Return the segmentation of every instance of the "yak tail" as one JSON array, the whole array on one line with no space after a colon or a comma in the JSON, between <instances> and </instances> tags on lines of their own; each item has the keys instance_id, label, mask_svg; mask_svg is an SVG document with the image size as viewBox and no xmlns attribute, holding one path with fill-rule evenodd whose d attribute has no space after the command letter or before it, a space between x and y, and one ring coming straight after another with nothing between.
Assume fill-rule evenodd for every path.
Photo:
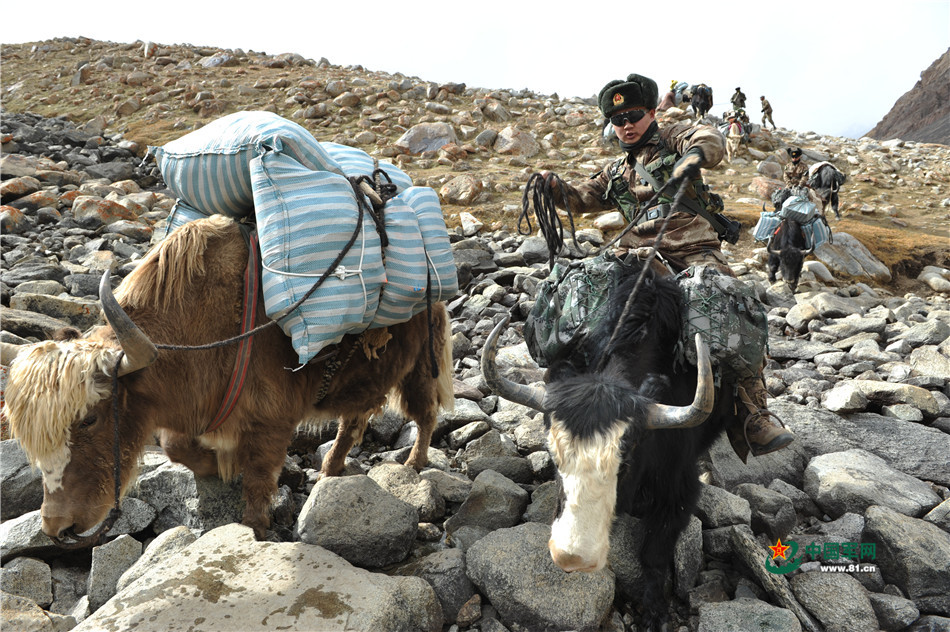
<instances>
[{"instance_id":1,"label":"yak tail","mask_svg":"<svg viewBox=\"0 0 950 632\"><path fill-rule=\"evenodd\" d=\"M438 404L444 411L453 411L455 402L453 377L453 353L451 325L446 311L443 307L442 349L441 357L437 359L438 364L437 395Z\"/></svg>"}]
</instances>

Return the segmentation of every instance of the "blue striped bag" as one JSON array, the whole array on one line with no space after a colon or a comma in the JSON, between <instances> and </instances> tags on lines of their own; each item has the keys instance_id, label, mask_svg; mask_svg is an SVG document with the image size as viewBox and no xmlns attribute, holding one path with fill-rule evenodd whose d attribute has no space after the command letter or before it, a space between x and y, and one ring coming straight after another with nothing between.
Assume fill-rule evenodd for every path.
<instances>
[{"instance_id":1,"label":"blue striped bag","mask_svg":"<svg viewBox=\"0 0 950 632\"><path fill-rule=\"evenodd\" d=\"M769 212L762 212L759 219L752 232L753 240L761 242L767 242L771 237L781 222L781 218L777 213Z\"/></svg>"},{"instance_id":2,"label":"blue striped bag","mask_svg":"<svg viewBox=\"0 0 950 632\"><path fill-rule=\"evenodd\" d=\"M289 156L276 151L268 151L251 161L250 169L262 262L262 286L267 316L275 318L305 295L327 270L349 242L357 226L359 211L350 183L342 176L325 171L313 171ZM308 363L324 346L340 341L345 334L364 331L374 319L379 303L380 289L385 280L380 239L371 216L364 214L361 227L354 244L340 264L302 306L280 321L283 331L289 336L302 364Z\"/></svg>"},{"instance_id":3,"label":"blue striped bag","mask_svg":"<svg viewBox=\"0 0 950 632\"><path fill-rule=\"evenodd\" d=\"M173 231L191 221L203 218L210 216L196 209L179 199L173 207L166 221L164 233L162 239L167 238Z\"/></svg>"},{"instance_id":4,"label":"blue striped bag","mask_svg":"<svg viewBox=\"0 0 950 632\"><path fill-rule=\"evenodd\" d=\"M821 216L813 218L810 222L800 225L805 235L807 247L811 248L815 248L828 241L831 241L831 230Z\"/></svg>"},{"instance_id":5,"label":"blue striped bag","mask_svg":"<svg viewBox=\"0 0 950 632\"><path fill-rule=\"evenodd\" d=\"M254 206L250 161L268 150L286 154L309 169L334 172L342 175L343 171L328 154L310 132L298 124L266 111L237 112L220 118L203 127L161 147L149 147L161 171L166 184L176 196L189 205L208 214L218 213L241 219L253 212Z\"/></svg>"},{"instance_id":6,"label":"blue striped bag","mask_svg":"<svg viewBox=\"0 0 950 632\"><path fill-rule=\"evenodd\" d=\"M379 307L371 328L387 326L407 321L427 306L427 289L431 280L430 298L432 303L454 297L458 293L457 273L437 195L434 190L424 187L410 187L389 201L384 210L386 232L389 243L384 250L386 279L381 291Z\"/></svg>"},{"instance_id":7,"label":"blue striped bag","mask_svg":"<svg viewBox=\"0 0 950 632\"><path fill-rule=\"evenodd\" d=\"M374 161L372 157L360 149L336 143L324 141L320 143L328 155L339 167L346 177L371 176L374 169ZM379 166L391 179L396 188L397 194L414 185L411 178L402 171L390 163L380 162Z\"/></svg>"}]
</instances>

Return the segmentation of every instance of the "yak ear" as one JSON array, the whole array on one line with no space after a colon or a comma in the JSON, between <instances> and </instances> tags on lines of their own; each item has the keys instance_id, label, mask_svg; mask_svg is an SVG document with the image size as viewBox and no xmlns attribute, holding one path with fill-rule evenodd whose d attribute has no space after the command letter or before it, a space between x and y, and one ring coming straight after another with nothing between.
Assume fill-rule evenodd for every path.
<instances>
[{"instance_id":1,"label":"yak ear","mask_svg":"<svg viewBox=\"0 0 950 632\"><path fill-rule=\"evenodd\" d=\"M52 339L56 341L67 341L77 339L81 337L81 332L77 329L73 327L63 327L54 332Z\"/></svg>"}]
</instances>

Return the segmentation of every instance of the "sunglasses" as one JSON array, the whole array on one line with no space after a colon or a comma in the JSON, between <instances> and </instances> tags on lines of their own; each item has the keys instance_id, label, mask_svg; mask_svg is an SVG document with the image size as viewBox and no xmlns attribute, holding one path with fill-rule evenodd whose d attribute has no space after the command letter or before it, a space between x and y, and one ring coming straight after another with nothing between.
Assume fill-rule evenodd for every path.
<instances>
[{"instance_id":1,"label":"sunglasses","mask_svg":"<svg viewBox=\"0 0 950 632\"><path fill-rule=\"evenodd\" d=\"M634 110L609 117L612 125L620 127L624 126L628 122L631 124L635 124L641 120L647 113L645 110Z\"/></svg>"}]
</instances>

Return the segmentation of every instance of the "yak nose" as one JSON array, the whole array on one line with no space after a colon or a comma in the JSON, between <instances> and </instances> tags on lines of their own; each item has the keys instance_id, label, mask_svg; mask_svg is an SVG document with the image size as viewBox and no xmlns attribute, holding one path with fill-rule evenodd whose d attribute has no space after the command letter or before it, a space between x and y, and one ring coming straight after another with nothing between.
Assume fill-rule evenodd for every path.
<instances>
[{"instance_id":1,"label":"yak nose","mask_svg":"<svg viewBox=\"0 0 950 632\"><path fill-rule=\"evenodd\" d=\"M573 572L577 571L584 572L592 572L598 570L600 565L595 561L589 561L578 555L565 552L557 549L553 541L549 541L548 545L552 559L557 566L566 572Z\"/></svg>"},{"instance_id":2,"label":"yak nose","mask_svg":"<svg viewBox=\"0 0 950 632\"><path fill-rule=\"evenodd\" d=\"M68 529L74 527L74 522L71 518L64 516L56 516L42 515L42 520L41 529L44 534L51 538L59 538Z\"/></svg>"}]
</instances>

